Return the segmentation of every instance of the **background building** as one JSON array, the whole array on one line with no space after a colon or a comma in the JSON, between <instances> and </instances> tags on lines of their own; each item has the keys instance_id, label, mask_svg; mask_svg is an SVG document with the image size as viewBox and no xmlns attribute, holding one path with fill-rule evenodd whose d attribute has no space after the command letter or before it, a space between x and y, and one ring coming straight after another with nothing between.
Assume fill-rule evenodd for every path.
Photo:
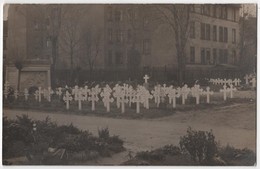
<instances>
[{"instance_id":1,"label":"background building","mask_svg":"<svg viewBox=\"0 0 260 169\"><path fill-rule=\"evenodd\" d=\"M88 80L98 80L141 79L144 73L150 74L154 79L161 80L168 80L177 79L178 61L175 37L176 37L171 25L163 20L164 16L157 11L155 5L125 5L10 5L8 15L7 66L6 78L12 85L16 86L19 72L16 68L14 62L18 60L22 60L23 66L21 73L21 77L22 89L26 86L37 86L41 85L44 87L51 85L51 76L54 77L54 84L63 82L79 83ZM189 5L190 16L187 43L185 43L185 63L187 79L191 79L215 75L218 76L222 74L217 72L225 70L232 72L236 70L236 66L240 58L239 53L240 32L239 21L239 15L240 5L230 4L216 5L206 4L197 4L195 5Z\"/></svg>"}]
</instances>

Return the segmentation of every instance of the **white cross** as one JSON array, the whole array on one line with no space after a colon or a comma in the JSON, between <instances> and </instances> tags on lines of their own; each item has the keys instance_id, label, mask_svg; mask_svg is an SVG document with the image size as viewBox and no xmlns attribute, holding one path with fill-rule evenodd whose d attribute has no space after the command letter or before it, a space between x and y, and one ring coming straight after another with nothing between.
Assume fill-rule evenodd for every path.
<instances>
[{"instance_id":1,"label":"white cross","mask_svg":"<svg viewBox=\"0 0 260 169\"><path fill-rule=\"evenodd\" d=\"M192 96L196 98L196 104L200 104L199 103L200 96L202 92L202 88L201 90L199 85L194 85L194 86L191 90Z\"/></svg>"},{"instance_id":2,"label":"white cross","mask_svg":"<svg viewBox=\"0 0 260 169\"><path fill-rule=\"evenodd\" d=\"M56 93L60 98L62 94L62 88L60 86L56 92Z\"/></svg>"},{"instance_id":3,"label":"white cross","mask_svg":"<svg viewBox=\"0 0 260 169\"><path fill-rule=\"evenodd\" d=\"M249 84L249 78L250 78L248 74L246 74L244 78L247 85Z\"/></svg>"},{"instance_id":4,"label":"white cross","mask_svg":"<svg viewBox=\"0 0 260 169\"><path fill-rule=\"evenodd\" d=\"M25 87L24 92L25 99L27 102L29 94L28 89L27 90Z\"/></svg>"},{"instance_id":5,"label":"white cross","mask_svg":"<svg viewBox=\"0 0 260 169\"><path fill-rule=\"evenodd\" d=\"M81 90L80 92L79 90L77 98L74 99L77 101L78 101L78 108L81 112L82 108L82 101L86 100L86 98L83 94Z\"/></svg>"},{"instance_id":6,"label":"white cross","mask_svg":"<svg viewBox=\"0 0 260 169\"><path fill-rule=\"evenodd\" d=\"M136 95L134 96L132 101L135 103L136 103L136 113L138 113L139 115L140 111L140 102L142 101L140 93L136 93Z\"/></svg>"},{"instance_id":7,"label":"white cross","mask_svg":"<svg viewBox=\"0 0 260 169\"><path fill-rule=\"evenodd\" d=\"M35 94L35 100L37 101L39 97L39 92L40 91L36 90L34 96Z\"/></svg>"},{"instance_id":8,"label":"white cross","mask_svg":"<svg viewBox=\"0 0 260 169\"><path fill-rule=\"evenodd\" d=\"M16 90L15 89L14 94L15 99L18 99L19 93L19 92L20 91Z\"/></svg>"},{"instance_id":9,"label":"white cross","mask_svg":"<svg viewBox=\"0 0 260 169\"><path fill-rule=\"evenodd\" d=\"M210 95L213 95L213 91L210 91L210 87L208 85L206 88L206 91L203 91L203 94L207 96L207 103L210 103Z\"/></svg>"},{"instance_id":10,"label":"white cross","mask_svg":"<svg viewBox=\"0 0 260 169\"><path fill-rule=\"evenodd\" d=\"M112 90L109 86L110 85L106 85L106 86L107 87L103 88L103 92L99 95L102 95L100 96L104 98L102 100L104 104L104 105L106 108L107 112L110 112L110 103L111 103L115 100L112 98L110 98Z\"/></svg>"},{"instance_id":11,"label":"white cross","mask_svg":"<svg viewBox=\"0 0 260 169\"><path fill-rule=\"evenodd\" d=\"M119 99L120 99L120 95L121 85L120 87L117 83L116 85L113 89L114 91L113 95L116 99L116 102L117 108L120 108L120 104Z\"/></svg>"},{"instance_id":12,"label":"white cross","mask_svg":"<svg viewBox=\"0 0 260 169\"><path fill-rule=\"evenodd\" d=\"M233 98L233 91L234 91L238 90L232 86L234 85L231 84L229 89L230 93L230 98Z\"/></svg>"},{"instance_id":13,"label":"white cross","mask_svg":"<svg viewBox=\"0 0 260 169\"><path fill-rule=\"evenodd\" d=\"M145 83L148 83L149 76L145 75L143 78L145 81Z\"/></svg>"},{"instance_id":14,"label":"white cross","mask_svg":"<svg viewBox=\"0 0 260 169\"><path fill-rule=\"evenodd\" d=\"M76 100L78 96L79 89L77 85L73 88L75 89L72 89L72 95L74 95L74 99Z\"/></svg>"},{"instance_id":15,"label":"white cross","mask_svg":"<svg viewBox=\"0 0 260 169\"><path fill-rule=\"evenodd\" d=\"M38 94L39 98L38 99L40 103L41 101L41 94L43 94L43 90L42 92L41 87L39 87L38 90Z\"/></svg>"},{"instance_id":16,"label":"white cross","mask_svg":"<svg viewBox=\"0 0 260 169\"><path fill-rule=\"evenodd\" d=\"M228 84L228 80L226 80L226 78L221 82L223 82L223 86L224 85Z\"/></svg>"},{"instance_id":17,"label":"white cross","mask_svg":"<svg viewBox=\"0 0 260 169\"><path fill-rule=\"evenodd\" d=\"M69 109L69 105L70 101L74 100L73 99L71 95L67 90L66 93L64 97L63 98L63 99L66 103L66 109L68 110Z\"/></svg>"},{"instance_id":18,"label":"white cross","mask_svg":"<svg viewBox=\"0 0 260 169\"><path fill-rule=\"evenodd\" d=\"M129 107L131 107L132 99L134 95L134 91L132 86L129 86L128 91L127 89L126 97L128 98L129 102Z\"/></svg>"},{"instance_id":19,"label":"white cross","mask_svg":"<svg viewBox=\"0 0 260 169\"><path fill-rule=\"evenodd\" d=\"M128 103L128 99L125 98L125 95L123 90L122 89L119 99L119 101L121 105L121 113L125 113L125 103Z\"/></svg>"},{"instance_id":20,"label":"white cross","mask_svg":"<svg viewBox=\"0 0 260 169\"><path fill-rule=\"evenodd\" d=\"M187 86L186 83L181 89L182 100L182 104L185 104L185 99L187 99L188 93L189 95L190 90Z\"/></svg>"},{"instance_id":21,"label":"white cross","mask_svg":"<svg viewBox=\"0 0 260 169\"><path fill-rule=\"evenodd\" d=\"M176 97L180 97L179 92L177 95L176 90L177 89L170 89L168 93L169 100L169 104L173 103L171 104L173 104L173 108L177 107L176 106Z\"/></svg>"},{"instance_id":22,"label":"white cross","mask_svg":"<svg viewBox=\"0 0 260 169\"><path fill-rule=\"evenodd\" d=\"M252 87L255 88L256 86L256 81L255 77L251 79L253 80L249 81L252 83Z\"/></svg>"},{"instance_id":23,"label":"white cross","mask_svg":"<svg viewBox=\"0 0 260 169\"><path fill-rule=\"evenodd\" d=\"M160 90L159 85L157 86L155 86L153 91L152 92L155 102L157 105L158 108L160 101Z\"/></svg>"},{"instance_id":24,"label":"white cross","mask_svg":"<svg viewBox=\"0 0 260 169\"><path fill-rule=\"evenodd\" d=\"M94 111L95 111L95 102L99 100L98 96L96 95L98 94L96 89L94 88L92 88L89 94L90 94L90 98L89 96L88 100L91 101L92 105L91 110Z\"/></svg>"},{"instance_id":25,"label":"white cross","mask_svg":"<svg viewBox=\"0 0 260 169\"><path fill-rule=\"evenodd\" d=\"M233 80L233 82L235 86L239 86L241 81L240 79L236 78Z\"/></svg>"},{"instance_id":26,"label":"white cross","mask_svg":"<svg viewBox=\"0 0 260 169\"><path fill-rule=\"evenodd\" d=\"M50 103L51 101L51 95L54 93L52 89L50 88L52 87L48 87L48 90L47 99Z\"/></svg>"},{"instance_id":27,"label":"white cross","mask_svg":"<svg viewBox=\"0 0 260 169\"><path fill-rule=\"evenodd\" d=\"M227 92L231 91L229 89L229 87L228 89L226 85L224 85L222 90L221 88L220 91L221 92L223 92L224 96L223 94L224 98L224 101L226 101L227 96Z\"/></svg>"},{"instance_id":28,"label":"white cross","mask_svg":"<svg viewBox=\"0 0 260 169\"><path fill-rule=\"evenodd\" d=\"M10 83L7 81L6 82L4 85L4 93L5 99L7 99L9 92Z\"/></svg>"},{"instance_id":29,"label":"white cross","mask_svg":"<svg viewBox=\"0 0 260 169\"><path fill-rule=\"evenodd\" d=\"M141 95L142 95L143 100L144 104L144 107L147 109L149 109L149 99L152 99L154 97L150 94L149 90L148 90L145 88L141 89L143 90Z\"/></svg>"}]
</instances>

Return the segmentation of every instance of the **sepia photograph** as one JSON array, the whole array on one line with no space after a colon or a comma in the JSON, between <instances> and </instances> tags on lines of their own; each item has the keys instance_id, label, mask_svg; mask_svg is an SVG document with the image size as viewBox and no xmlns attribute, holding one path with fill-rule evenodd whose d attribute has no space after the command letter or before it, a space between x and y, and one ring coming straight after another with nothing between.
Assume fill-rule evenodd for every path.
<instances>
[{"instance_id":1,"label":"sepia photograph","mask_svg":"<svg viewBox=\"0 0 260 169\"><path fill-rule=\"evenodd\" d=\"M2 165L6 166L43 165L97 166L256 166L257 142L256 94L257 82L257 3L236 4L232 3L217 4L211 3L182 4L173 2L165 4L160 3L128 4L121 3L89 4L39 4L2 4L3 14L2 28L3 32L2 59Z\"/></svg>"}]
</instances>

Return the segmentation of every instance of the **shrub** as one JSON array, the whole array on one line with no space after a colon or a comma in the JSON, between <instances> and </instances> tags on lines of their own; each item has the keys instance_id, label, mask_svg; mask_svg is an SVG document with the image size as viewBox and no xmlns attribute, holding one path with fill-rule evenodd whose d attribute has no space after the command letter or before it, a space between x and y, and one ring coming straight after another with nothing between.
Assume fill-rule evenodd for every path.
<instances>
[{"instance_id":1,"label":"shrub","mask_svg":"<svg viewBox=\"0 0 260 169\"><path fill-rule=\"evenodd\" d=\"M171 145L167 145L162 148L161 149L162 152L167 155L171 155L172 156L181 154L181 151L179 147Z\"/></svg>"},{"instance_id":2,"label":"shrub","mask_svg":"<svg viewBox=\"0 0 260 169\"><path fill-rule=\"evenodd\" d=\"M102 139L107 140L110 136L108 127L104 128L103 128L99 130L98 128L98 135L100 139Z\"/></svg>"},{"instance_id":3,"label":"shrub","mask_svg":"<svg viewBox=\"0 0 260 169\"><path fill-rule=\"evenodd\" d=\"M193 160L200 163L201 164L205 164L211 160L212 160L215 155L217 152L217 144L215 140L215 136L213 134L211 130L210 132L204 131L197 131L193 130L189 127L187 131L187 135L184 136L180 138L180 147L182 151L187 152L189 153L192 159Z\"/></svg>"},{"instance_id":4,"label":"shrub","mask_svg":"<svg viewBox=\"0 0 260 169\"><path fill-rule=\"evenodd\" d=\"M224 160L228 162L229 165L254 165L256 161L256 157L254 152L251 150L244 148L246 149L237 149L229 145L225 146L227 147L220 148L219 152L219 156ZM238 162L240 163L237 163Z\"/></svg>"},{"instance_id":5,"label":"shrub","mask_svg":"<svg viewBox=\"0 0 260 169\"><path fill-rule=\"evenodd\" d=\"M144 152L139 152L136 154L136 158L139 159L145 160L147 161L151 161L149 162L154 161L161 161L165 159L164 155L160 152L158 151L142 151Z\"/></svg>"}]
</instances>

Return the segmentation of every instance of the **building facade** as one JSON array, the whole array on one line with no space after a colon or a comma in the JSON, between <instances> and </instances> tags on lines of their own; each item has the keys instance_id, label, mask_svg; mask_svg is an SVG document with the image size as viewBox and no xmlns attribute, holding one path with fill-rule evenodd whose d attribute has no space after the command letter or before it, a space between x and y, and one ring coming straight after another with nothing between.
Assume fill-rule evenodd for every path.
<instances>
[{"instance_id":1,"label":"building facade","mask_svg":"<svg viewBox=\"0 0 260 169\"><path fill-rule=\"evenodd\" d=\"M50 86L50 68L53 63L57 69L74 69L79 68L83 69L124 70L134 70L146 68L158 68L177 69L178 67L174 32L169 24L160 21L162 16L154 14L152 5L115 5L62 5L57 8L49 7L52 5L10 5L8 20L8 31L7 48L10 49L7 54L8 66L6 74L6 79L14 85L18 83L13 78L18 74L13 62L18 59L24 59L24 68L22 71L21 80L25 84L21 86L37 86L35 85ZM185 45L186 61L186 67L187 71L214 69L218 65L223 65L234 69L239 59L239 15L240 5L230 4L224 4L220 5L214 4L196 4L190 6L190 12L189 37ZM60 26L57 33L58 40L57 53L54 59L53 46L53 35L55 24ZM53 16L59 16L60 20L55 21Z\"/></svg>"}]
</instances>

